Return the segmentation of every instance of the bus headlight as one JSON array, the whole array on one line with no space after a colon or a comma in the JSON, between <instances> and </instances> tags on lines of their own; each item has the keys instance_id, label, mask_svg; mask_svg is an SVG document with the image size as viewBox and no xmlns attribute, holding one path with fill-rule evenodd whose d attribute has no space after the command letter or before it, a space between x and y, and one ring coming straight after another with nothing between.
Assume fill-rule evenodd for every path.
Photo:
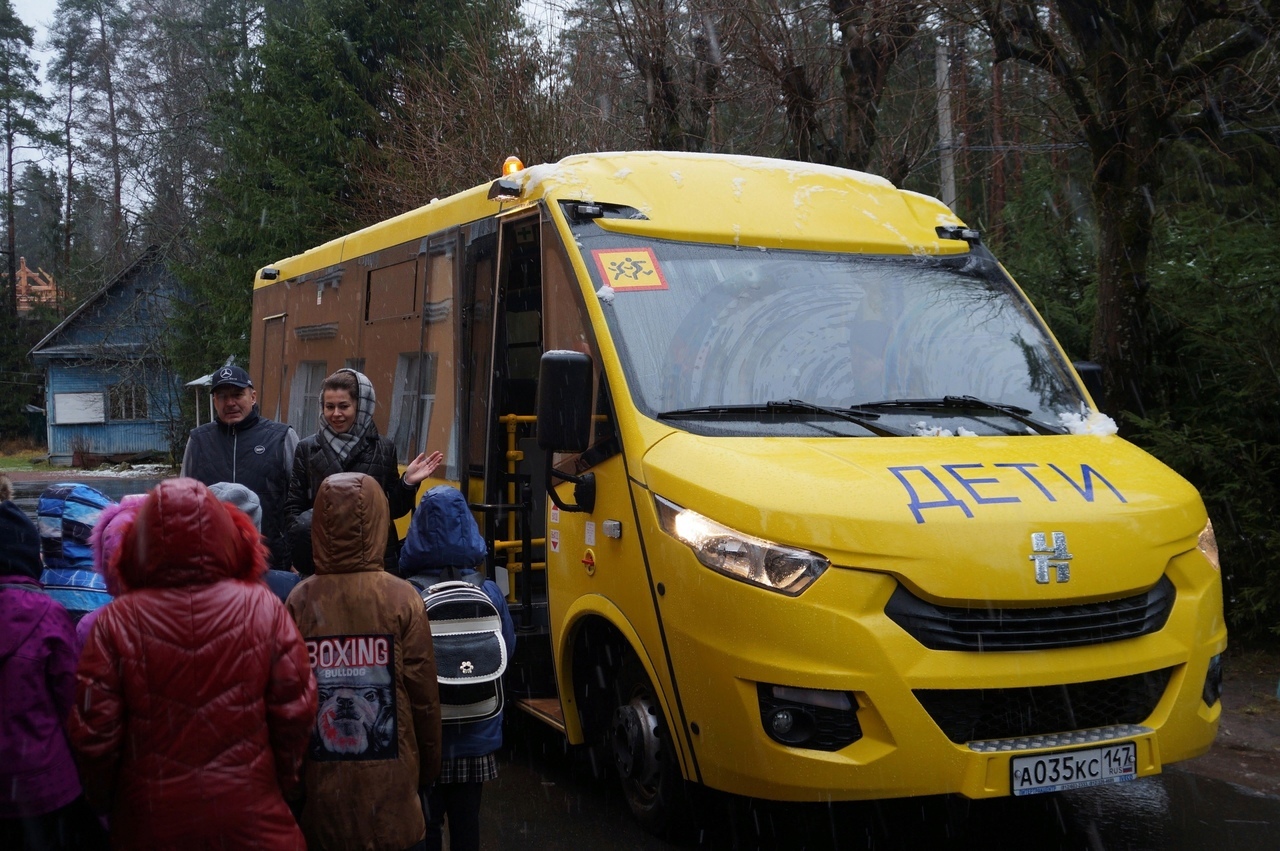
<instances>
[{"instance_id":1,"label":"bus headlight","mask_svg":"<svg viewBox=\"0 0 1280 851\"><path fill-rule=\"evenodd\" d=\"M1198 543L1198 548L1206 557L1210 562L1214 569L1220 571L1220 565L1218 547L1215 534L1212 525L1211 520L1207 520L1206 524L1199 536Z\"/></svg>"},{"instance_id":2,"label":"bus headlight","mask_svg":"<svg viewBox=\"0 0 1280 851\"><path fill-rule=\"evenodd\" d=\"M774 543L734 530L655 495L655 502L661 526L669 534L689 547L704 566L730 577L791 596L797 596L822 574L829 565L829 561L817 553Z\"/></svg>"}]
</instances>

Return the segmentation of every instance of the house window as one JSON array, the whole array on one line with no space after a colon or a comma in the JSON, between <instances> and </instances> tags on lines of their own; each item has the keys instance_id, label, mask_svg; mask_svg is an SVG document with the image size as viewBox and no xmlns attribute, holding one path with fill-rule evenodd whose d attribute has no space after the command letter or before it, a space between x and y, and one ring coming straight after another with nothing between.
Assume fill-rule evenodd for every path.
<instances>
[{"instance_id":1,"label":"house window","mask_svg":"<svg viewBox=\"0 0 1280 851\"><path fill-rule=\"evenodd\" d=\"M60 425L99 423L106 421L104 406L104 395L101 391L85 393L55 393L53 410L55 424Z\"/></svg>"},{"instance_id":2,"label":"house window","mask_svg":"<svg viewBox=\"0 0 1280 851\"><path fill-rule=\"evenodd\" d=\"M110 419L114 421L129 420L143 420L148 419L148 405L147 392L145 386L134 382L122 382L109 386Z\"/></svg>"},{"instance_id":3,"label":"house window","mask_svg":"<svg viewBox=\"0 0 1280 851\"><path fill-rule=\"evenodd\" d=\"M395 379L395 394L392 400L391 423L390 429L400 463L407 463L417 454L425 450L425 441L436 391L436 357L434 353L415 353L401 353L398 358Z\"/></svg>"}]
</instances>

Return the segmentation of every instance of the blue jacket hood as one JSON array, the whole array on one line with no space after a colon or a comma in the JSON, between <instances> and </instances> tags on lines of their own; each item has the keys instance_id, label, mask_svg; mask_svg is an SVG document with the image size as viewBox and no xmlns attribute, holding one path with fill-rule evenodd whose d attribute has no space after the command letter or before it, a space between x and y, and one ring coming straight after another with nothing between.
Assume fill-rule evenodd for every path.
<instances>
[{"instance_id":1,"label":"blue jacket hood","mask_svg":"<svg viewBox=\"0 0 1280 851\"><path fill-rule=\"evenodd\" d=\"M471 568L484 562L487 552L486 545L462 493L452 486L440 485L428 490L414 514L400 556L400 572L404 577L427 571L435 571L446 567Z\"/></svg>"},{"instance_id":2,"label":"blue jacket hood","mask_svg":"<svg viewBox=\"0 0 1280 851\"><path fill-rule=\"evenodd\" d=\"M115 501L90 486L73 482L50 484L38 498L37 516L44 566L50 569L65 569L93 571L93 556L90 544L90 535L103 509Z\"/></svg>"},{"instance_id":3,"label":"blue jacket hood","mask_svg":"<svg viewBox=\"0 0 1280 851\"><path fill-rule=\"evenodd\" d=\"M76 617L105 605L112 599L103 576L95 569L91 540L91 534L104 510L116 502L96 489L82 483L66 482L49 485L40 496L37 505L37 517L44 566L41 581L47 593Z\"/></svg>"}]
</instances>

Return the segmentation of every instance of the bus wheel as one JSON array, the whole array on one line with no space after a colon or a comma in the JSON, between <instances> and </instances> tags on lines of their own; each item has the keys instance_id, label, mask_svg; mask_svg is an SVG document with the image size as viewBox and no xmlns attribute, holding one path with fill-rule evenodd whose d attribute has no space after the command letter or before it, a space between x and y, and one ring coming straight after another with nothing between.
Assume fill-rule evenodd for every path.
<instances>
[{"instance_id":1,"label":"bus wheel","mask_svg":"<svg viewBox=\"0 0 1280 851\"><path fill-rule=\"evenodd\" d=\"M617 698L610 729L610 744L624 794L634 816L644 829L655 835L669 838L680 832L686 821L685 785L676 759L669 727L664 718L653 688L637 660L629 659L623 666L617 681Z\"/></svg>"}]
</instances>

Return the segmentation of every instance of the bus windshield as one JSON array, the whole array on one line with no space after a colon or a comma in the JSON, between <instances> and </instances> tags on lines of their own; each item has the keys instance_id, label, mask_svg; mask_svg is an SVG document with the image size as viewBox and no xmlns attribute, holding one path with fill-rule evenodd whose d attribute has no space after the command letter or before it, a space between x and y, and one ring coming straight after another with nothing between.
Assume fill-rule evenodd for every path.
<instances>
[{"instance_id":1,"label":"bus windshield","mask_svg":"<svg viewBox=\"0 0 1280 851\"><path fill-rule=\"evenodd\" d=\"M1053 433L1061 430L1059 413L1083 413L1086 404L1070 367L1029 305L987 251L959 256L881 256L736 248L605 234L576 234L620 356L635 404L645 413L697 433L721 435L833 434L855 436L938 433L1005 434Z\"/></svg>"}]
</instances>

